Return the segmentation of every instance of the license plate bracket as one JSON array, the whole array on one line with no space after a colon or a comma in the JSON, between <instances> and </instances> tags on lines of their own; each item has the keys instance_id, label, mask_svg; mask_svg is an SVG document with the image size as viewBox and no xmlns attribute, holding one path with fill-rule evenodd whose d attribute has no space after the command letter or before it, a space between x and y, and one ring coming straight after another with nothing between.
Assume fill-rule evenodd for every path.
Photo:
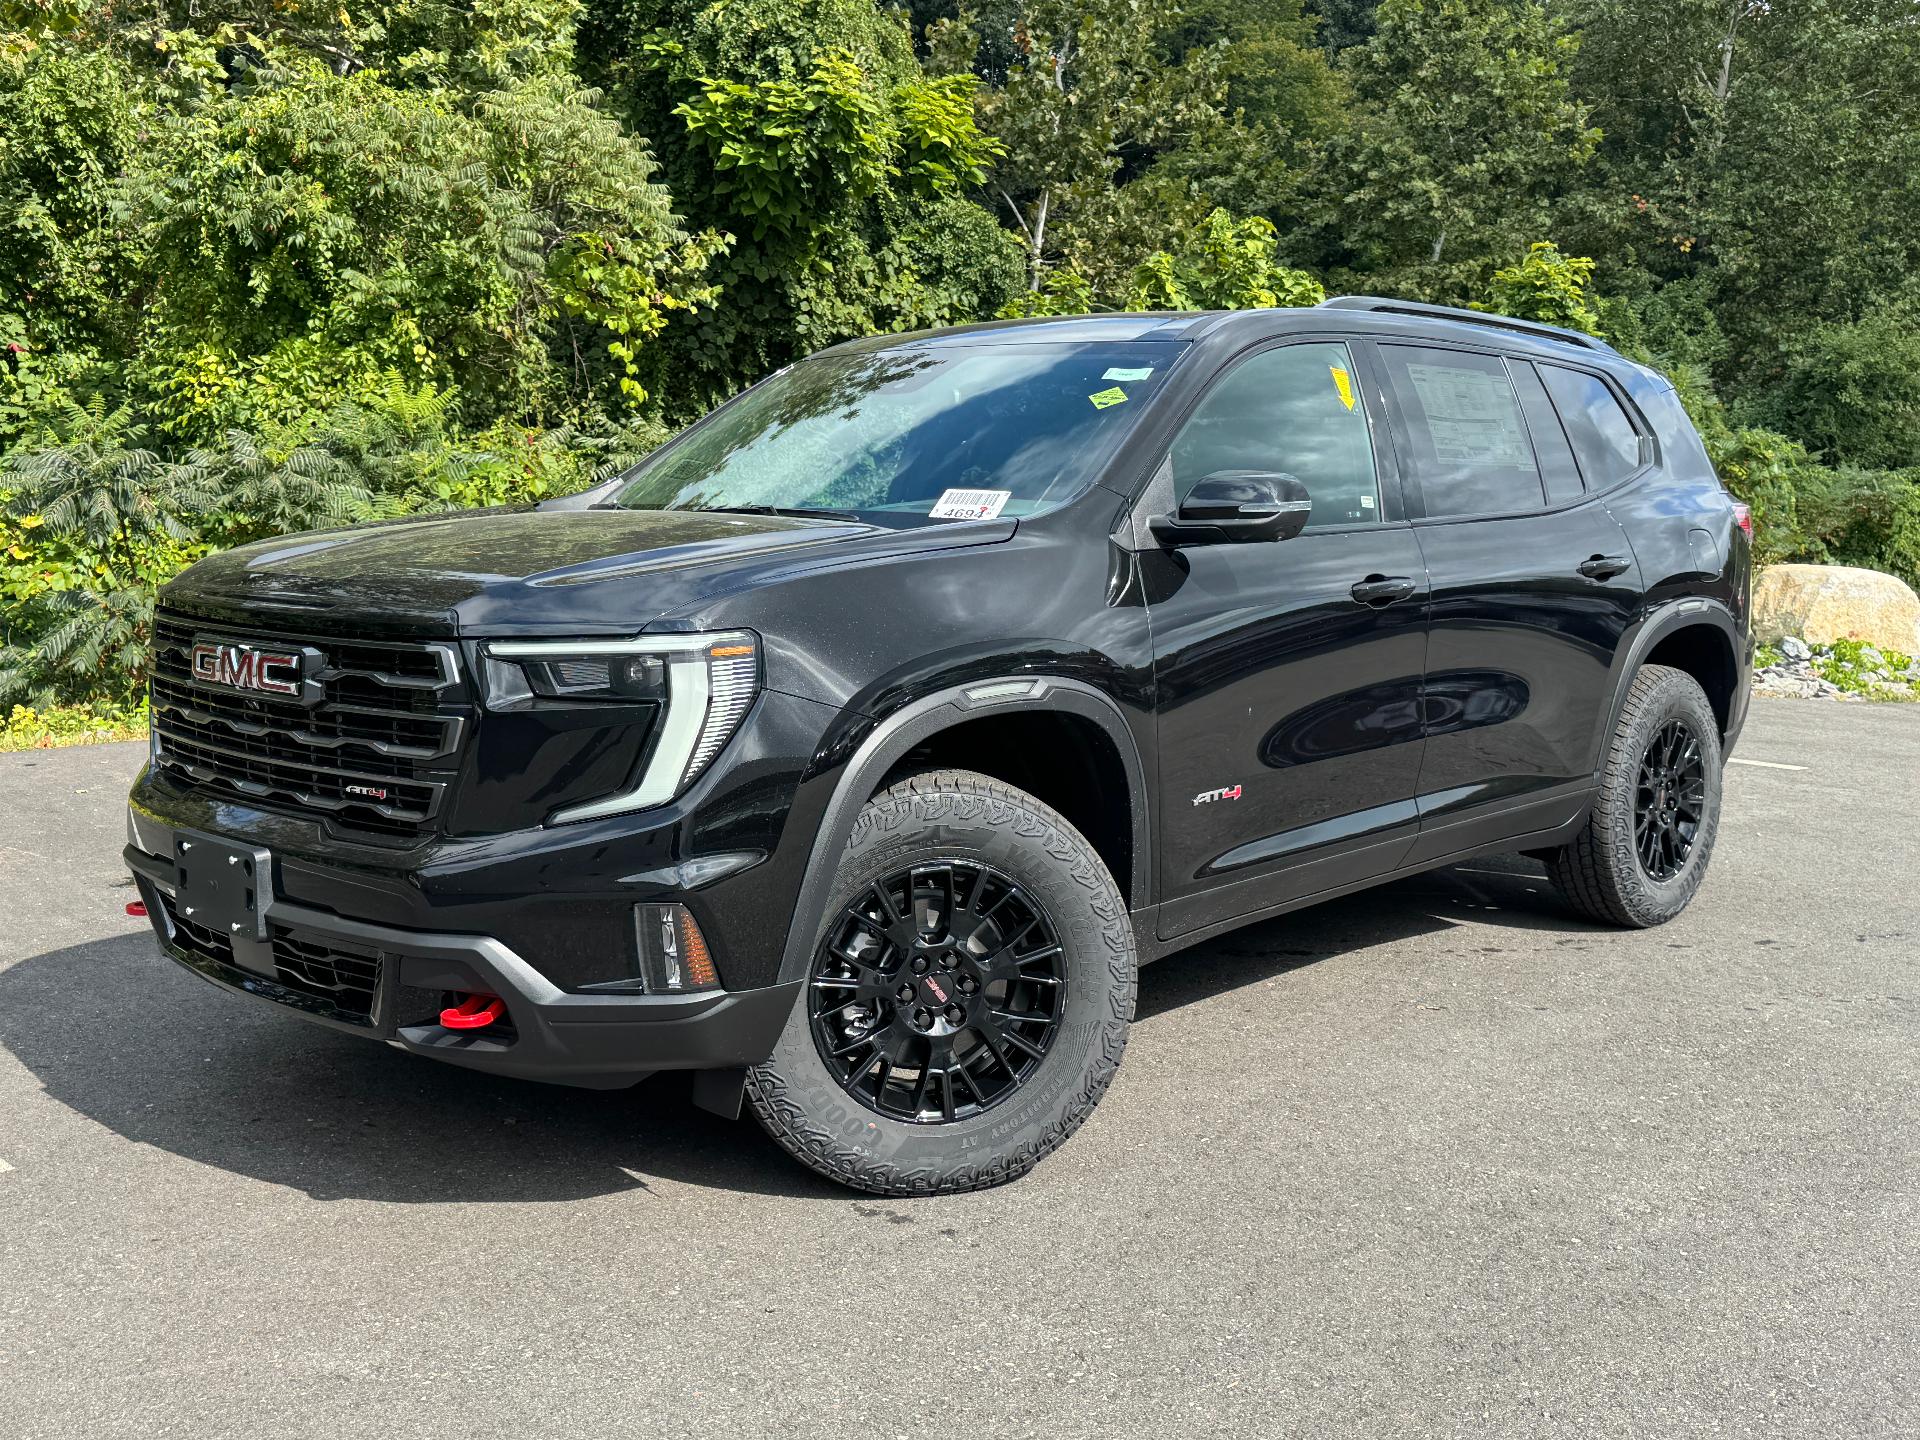
<instances>
[{"instance_id":1,"label":"license plate bracket","mask_svg":"<svg viewBox=\"0 0 1920 1440\"><path fill-rule=\"evenodd\" d=\"M174 851L176 891L174 900L180 917L234 940L263 941L268 938L266 911L273 897L271 852L262 847L241 845L213 836L183 831L175 833Z\"/></svg>"}]
</instances>

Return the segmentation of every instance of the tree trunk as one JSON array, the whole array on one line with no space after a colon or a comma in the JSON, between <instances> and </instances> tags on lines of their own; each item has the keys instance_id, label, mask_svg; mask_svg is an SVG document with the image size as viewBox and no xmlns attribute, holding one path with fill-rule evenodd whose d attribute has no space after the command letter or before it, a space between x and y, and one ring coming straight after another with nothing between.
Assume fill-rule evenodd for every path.
<instances>
[{"instance_id":1,"label":"tree trunk","mask_svg":"<svg viewBox=\"0 0 1920 1440\"><path fill-rule=\"evenodd\" d=\"M1044 248L1050 201L1050 190L1043 189L1040 194L1035 220L1030 237L1030 291L1036 292L1041 288Z\"/></svg>"}]
</instances>

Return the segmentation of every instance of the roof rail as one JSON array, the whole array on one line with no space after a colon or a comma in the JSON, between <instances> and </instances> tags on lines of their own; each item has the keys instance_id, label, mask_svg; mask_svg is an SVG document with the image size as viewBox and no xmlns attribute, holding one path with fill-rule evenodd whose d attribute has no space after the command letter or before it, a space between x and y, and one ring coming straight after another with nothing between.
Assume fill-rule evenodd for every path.
<instances>
[{"instance_id":1,"label":"roof rail","mask_svg":"<svg viewBox=\"0 0 1920 1440\"><path fill-rule=\"evenodd\" d=\"M1322 301L1319 308L1353 309L1382 313L1445 319L1535 336L1614 354L1613 348L1598 338L1566 328L1469 309L1383 297L1344 295Z\"/></svg>"}]
</instances>

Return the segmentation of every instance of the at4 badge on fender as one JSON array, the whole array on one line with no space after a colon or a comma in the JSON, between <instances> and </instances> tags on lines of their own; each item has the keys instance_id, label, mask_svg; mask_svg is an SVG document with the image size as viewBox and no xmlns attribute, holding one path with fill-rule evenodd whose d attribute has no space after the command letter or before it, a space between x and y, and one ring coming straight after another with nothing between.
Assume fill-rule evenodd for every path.
<instances>
[{"instance_id":1,"label":"at4 badge on fender","mask_svg":"<svg viewBox=\"0 0 1920 1440\"><path fill-rule=\"evenodd\" d=\"M1242 795L1242 785L1236 784L1230 787L1216 789L1201 793L1195 796L1192 803L1196 806L1218 800L1239 800Z\"/></svg>"}]
</instances>

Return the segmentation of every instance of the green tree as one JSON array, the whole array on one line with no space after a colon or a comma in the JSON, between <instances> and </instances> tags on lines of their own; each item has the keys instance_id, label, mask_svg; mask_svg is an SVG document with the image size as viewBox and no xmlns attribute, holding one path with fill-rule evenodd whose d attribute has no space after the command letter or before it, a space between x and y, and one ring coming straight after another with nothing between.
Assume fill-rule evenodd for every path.
<instances>
[{"instance_id":1,"label":"green tree","mask_svg":"<svg viewBox=\"0 0 1920 1440\"><path fill-rule=\"evenodd\" d=\"M1375 16L1378 0L1312 0L1311 8L1317 20L1320 41L1330 53L1336 54L1351 47L1365 44L1375 32Z\"/></svg>"},{"instance_id":2,"label":"green tree","mask_svg":"<svg viewBox=\"0 0 1920 1440\"><path fill-rule=\"evenodd\" d=\"M681 231L645 146L623 133L571 79L548 76L479 97L469 111L432 92L393 89L371 71L339 76L313 61L291 56L250 85L169 114L152 138L165 163L133 173L126 192L152 258L143 352L132 370L168 431L190 442L326 410L344 399L383 392L394 379L458 389L477 424L505 415L561 416L638 398L634 347L710 294L698 277L715 245Z\"/></svg>"},{"instance_id":3,"label":"green tree","mask_svg":"<svg viewBox=\"0 0 1920 1440\"><path fill-rule=\"evenodd\" d=\"M1315 42L1313 18L1302 10L1300 0L1189 0L1157 41L1166 66L1185 66L1197 82L1213 81L1189 110L1190 119L1155 152L1127 154L1114 207L1125 223L1106 244L1126 256L1164 248L1166 236L1198 226L1215 207L1272 220L1289 246L1304 205L1303 189L1320 145L1349 128L1354 107L1350 89Z\"/></svg>"},{"instance_id":4,"label":"green tree","mask_svg":"<svg viewBox=\"0 0 1920 1440\"><path fill-rule=\"evenodd\" d=\"M1342 55L1365 110L1354 134L1330 142L1321 178L1327 263L1399 293L1457 303L1480 295L1493 266L1551 228L1553 203L1588 160L1599 137L1583 104L1568 91L1567 67L1578 47L1532 0L1381 0L1371 41Z\"/></svg>"},{"instance_id":5,"label":"green tree","mask_svg":"<svg viewBox=\"0 0 1920 1440\"><path fill-rule=\"evenodd\" d=\"M1117 198L1116 180L1129 156L1142 157L1170 148L1193 129L1216 118L1222 88L1211 63L1168 64L1159 46L1166 13L1142 0L1126 0L1096 8L1080 0L1028 0L1010 15L1013 55L1001 82L981 96L982 124L1003 150L988 179L990 196L1024 248L1028 289L1040 290L1049 267L1064 260L1094 281L1096 288L1123 291L1134 259L1112 241L1127 226ZM956 52L965 54L974 46L962 42Z\"/></svg>"},{"instance_id":6,"label":"green tree","mask_svg":"<svg viewBox=\"0 0 1920 1440\"><path fill-rule=\"evenodd\" d=\"M669 349L668 410L677 415L695 414L748 381L807 352L855 335L970 319L999 309L1017 282L1010 245L963 192L978 181L995 151L974 123L971 78L923 76L903 25L865 0L745 0L713 6L690 0L623 0L592 15L583 44L633 127L654 136L674 198L690 221L734 236L733 250L712 270L725 301L696 318Z\"/></svg>"},{"instance_id":7,"label":"green tree","mask_svg":"<svg viewBox=\"0 0 1920 1440\"><path fill-rule=\"evenodd\" d=\"M1606 135L1596 166L1596 190L1577 239L1602 262L1602 281L1631 286L1630 270L1643 270L1658 283L1708 284L1717 325L1728 341L1715 372L1738 391L1765 377L1778 362L1780 349L1814 323L1854 321L1907 293L1920 251L1920 31L1905 0L1829 0L1793 7L1724 0L1595 0L1582 8L1576 83Z\"/></svg>"},{"instance_id":8,"label":"green tree","mask_svg":"<svg viewBox=\"0 0 1920 1440\"><path fill-rule=\"evenodd\" d=\"M26 432L38 418L55 414L97 363L124 355L132 325L127 300L140 268L140 251L114 217L115 185L138 149L139 126L128 68L106 53L55 46L35 46L21 55L0 55L0 449Z\"/></svg>"}]
</instances>

